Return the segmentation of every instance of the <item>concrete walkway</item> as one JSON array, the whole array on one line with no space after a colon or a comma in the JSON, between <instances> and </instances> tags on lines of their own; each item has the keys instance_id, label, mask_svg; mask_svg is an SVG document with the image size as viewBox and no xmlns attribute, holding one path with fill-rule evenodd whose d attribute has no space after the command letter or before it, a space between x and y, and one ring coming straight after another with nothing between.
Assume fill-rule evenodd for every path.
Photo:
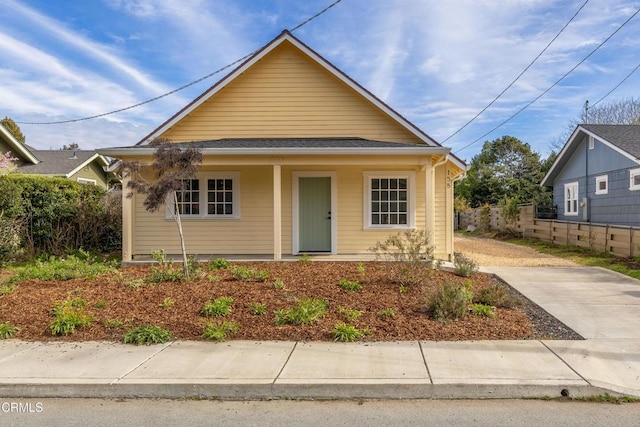
<instances>
[{"instance_id":1,"label":"concrete walkway","mask_svg":"<svg viewBox=\"0 0 640 427\"><path fill-rule=\"evenodd\" d=\"M305 398L511 398L597 395L610 392L640 397L640 282L599 268L516 268L493 268L495 273L588 339L583 341L509 341L373 343L277 342L230 341L226 343L190 342L181 341L145 347L99 342L77 343L36 343L11 340L0 342L0 396L9 398L30 397L127 397L253 399Z\"/></svg>"}]
</instances>

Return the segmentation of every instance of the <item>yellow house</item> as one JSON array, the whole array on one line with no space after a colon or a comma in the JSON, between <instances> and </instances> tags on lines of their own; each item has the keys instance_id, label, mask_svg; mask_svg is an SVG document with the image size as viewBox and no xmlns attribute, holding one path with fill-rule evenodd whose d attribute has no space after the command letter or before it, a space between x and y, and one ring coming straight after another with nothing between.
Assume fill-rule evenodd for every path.
<instances>
[{"instance_id":1,"label":"yellow house","mask_svg":"<svg viewBox=\"0 0 640 427\"><path fill-rule=\"evenodd\" d=\"M373 245L404 229L417 228L429 231L437 258L450 259L453 254L453 182L464 174L465 164L411 123L292 35L285 31L134 146L98 150L102 155L149 164L155 149L149 143L160 136L177 143L200 148L204 159L197 177L189 182L179 200L188 252L202 255L264 255L279 259L284 255L315 253L342 255L366 254ZM143 195L123 199L123 262L149 255L154 249L163 249L170 254L180 254L180 243L169 212L148 213L143 206Z\"/></svg>"}]
</instances>

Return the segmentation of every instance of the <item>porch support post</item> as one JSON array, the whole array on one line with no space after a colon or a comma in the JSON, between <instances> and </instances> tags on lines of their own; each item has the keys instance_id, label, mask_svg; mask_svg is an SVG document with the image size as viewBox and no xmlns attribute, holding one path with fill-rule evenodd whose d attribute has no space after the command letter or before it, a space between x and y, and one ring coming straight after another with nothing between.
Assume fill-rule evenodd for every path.
<instances>
[{"instance_id":1,"label":"porch support post","mask_svg":"<svg viewBox=\"0 0 640 427\"><path fill-rule=\"evenodd\" d=\"M435 169L433 165L433 158L427 160L424 168L425 176L425 232L430 235L431 243L433 246L435 237L434 235L435 225Z\"/></svg>"},{"instance_id":2,"label":"porch support post","mask_svg":"<svg viewBox=\"0 0 640 427\"><path fill-rule=\"evenodd\" d=\"M135 194L134 192L131 198L127 197L128 192L127 187L130 178L123 178L122 187L123 188L122 195L122 262L128 262L132 261L133 220L134 221L133 215L134 211L133 206L135 202Z\"/></svg>"},{"instance_id":3,"label":"porch support post","mask_svg":"<svg viewBox=\"0 0 640 427\"><path fill-rule=\"evenodd\" d=\"M273 164L273 223L274 233L273 241L274 247L274 259L278 260L282 258L282 234L281 230L282 224L282 207L281 184L281 164Z\"/></svg>"}]
</instances>

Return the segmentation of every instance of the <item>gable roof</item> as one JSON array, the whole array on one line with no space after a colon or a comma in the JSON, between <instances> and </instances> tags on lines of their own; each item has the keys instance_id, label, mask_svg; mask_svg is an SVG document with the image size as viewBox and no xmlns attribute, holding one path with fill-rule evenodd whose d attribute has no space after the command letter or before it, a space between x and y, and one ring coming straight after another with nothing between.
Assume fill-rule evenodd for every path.
<instances>
[{"instance_id":1,"label":"gable roof","mask_svg":"<svg viewBox=\"0 0 640 427\"><path fill-rule=\"evenodd\" d=\"M147 145L156 138L161 136L204 103L223 89L255 64L264 58L271 52L284 43L289 43L325 70L350 88L380 111L423 143L432 147L443 147L428 135L351 78L298 39L289 32L285 30L277 37L255 53L235 69L216 83L140 141L135 145ZM454 163L462 169L466 169L464 162L452 154L449 149L449 156Z\"/></svg>"},{"instance_id":2,"label":"gable roof","mask_svg":"<svg viewBox=\"0 0 640 427\"><path fill-rule=\"evenodd\" d=\"M86 166L97 160L101 166L107 166L108 162L105 157L91 150L78 150L74 151L68 150L33 150L41 161L38 164L24 165L18 168L19 172L29 174L35 174L55 176L62 176L69 178Z\"/></svg>"},{"instance_id":3,"label":"gable roof","mask_svg":"<svg viewBox=\"0 0 640 427\"><path fill-rule=\"evenodd\" d=\"M21 157L25 161L34 164L38 164L39 160L25 145L20 142L0 123L0 137L11 149L11 154Z\"/></svg>"},{"instance_id":4,"label":"gable roof","mask_svg":"<svg viewBox=\"0 0 640 427\"><path fill-rule=\"evenodd\" d=\"M591 124L581 124L576 127L561 151L558 155L552 166L542 181L542 186L552 186L555 178L559 173L565 163L576 150L585 136L590 136L597 139L605 145L626 157L640 164L640 125L613 125Z\"/></svg>"}]
</instances>

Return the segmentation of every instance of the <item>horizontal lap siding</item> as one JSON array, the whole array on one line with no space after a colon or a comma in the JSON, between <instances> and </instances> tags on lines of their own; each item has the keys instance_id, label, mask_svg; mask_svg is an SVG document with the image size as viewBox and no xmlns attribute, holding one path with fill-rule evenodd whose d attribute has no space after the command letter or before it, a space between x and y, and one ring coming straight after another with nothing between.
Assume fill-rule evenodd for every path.
<instances>
[{"instance_id":1,"label":"horizontal lap siding","mask_svg":"<svg viewBox=\"0 0 640 427\"><path fill-rule=\"evenodd\" d=\"M240 191L241 197L240 206L241 218L236 220L198 219L183 219L183 225L187 252L193 254L273 254L273 226L272 167L246 167L227 170L240 171ZM134 254L150 254L152 250L162 249L171 254L180 253L180 244L175 221L164 218L164 208L159 212L153 214L146 212L142 204L143 197L137 196L135 202Z\"/></svg>"},{"instance_id":2,"label":"horizontal lap siding","mask_svg":"<svg viewBox=\"0 0 640 427\"><path fill-rule=\"evenodd\" d=\"M349 136L400 142L420 142L415 136L326 70L285 42L218 92L162 135L175 141L183 141L246 137L324 137Z\"/></svg>"},{"instance_id":3,"label":"horizontal lap siding","mask_svg":"<svg viewBox=\"0 0 640 427\"><path fill-rule=\"evenodd\" d=\"M446 258L445 248L448 231L447 217L448 213L446 199L447 199L446 176L446 166L441 166L436 169L435 211L436 215L435 222L435 229L431 237L431 243L437 247L436 254L437 258Z\"/></svg>"}]
</instances>

